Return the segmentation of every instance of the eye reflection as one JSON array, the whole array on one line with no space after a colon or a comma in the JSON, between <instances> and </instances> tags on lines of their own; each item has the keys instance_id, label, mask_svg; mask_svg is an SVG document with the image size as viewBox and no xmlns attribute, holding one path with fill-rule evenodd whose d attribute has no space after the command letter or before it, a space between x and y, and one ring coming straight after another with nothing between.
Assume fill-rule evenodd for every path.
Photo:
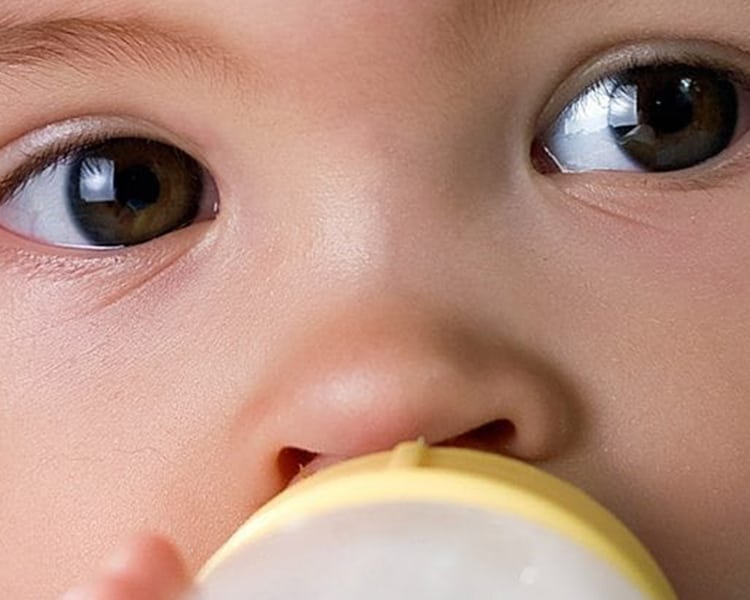
<instances>
[{"instance_id":1,"label":"eye reflection","mask_svg":"<svg viewBox=\"0 0 750 600\"><path fill-rule=\"evenodd\" d=\"M116 195L115 184L116 165L114 161L100 158L87 158L81 162L80 176L79 195L87 202L102 202L109 201Z\"/></svg>"}]
</instances>

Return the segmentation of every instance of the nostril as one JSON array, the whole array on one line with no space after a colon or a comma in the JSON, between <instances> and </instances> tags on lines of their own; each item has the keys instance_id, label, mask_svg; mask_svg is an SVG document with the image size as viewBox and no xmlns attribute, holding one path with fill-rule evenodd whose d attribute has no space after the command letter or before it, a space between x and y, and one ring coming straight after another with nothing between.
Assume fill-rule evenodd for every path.
<instances>
[{"instance_id":1,"label":"nostril","mask_svg":"<svg viewBox=\"0 0 750 600\"><path fill-rule=\"evenodd\" d=\"M299 476L319 454L303 449L294 447L285 447L279 453L277 460L277 465L279 474L285 484L287 484Z\"/></svg>"},{"instance_id":2,"label":"nostril","mask_svg":"<svg viewBox=\"0 0 750 600\"><path fill-rule=\"evenodd\" d=\"M512 454L510 447L517 435L517 431L514 422L508 419L499 419L485 424L452 438L441 441L434 445L448 447L458 447L494 453ZM324 455L297 447L291 446L285 446L279 453L277 459L277 468L280 479L285 487L315 472L319 469L336 463L345 460L346 456Z\"/></svg>"},{"instance_id":3,"label":"nostril","mask_svg":"<svg viewBox=\"0 0 750 600\"><path fill-rule=\"evenodd\" d=\"M516 433L516 427L512 421L505 419L501 419L486 424L469 433L469 435L475 439L481 444L491 448L501 448L507 445Z\"/></svg>"},{"instance_id":4,"label":"nostril","mask_svg":"<svg viewBox=\"0 0 750 600\"><path fill-rule=\"evenodd\" d=\"M516 435L516 427L512 421L507 419L501 419L492 421L449 440L444 441L439 444L441 446L453 446L491 452L506 452L508 447L513 439Z\"/></svg>"}]
</instances>

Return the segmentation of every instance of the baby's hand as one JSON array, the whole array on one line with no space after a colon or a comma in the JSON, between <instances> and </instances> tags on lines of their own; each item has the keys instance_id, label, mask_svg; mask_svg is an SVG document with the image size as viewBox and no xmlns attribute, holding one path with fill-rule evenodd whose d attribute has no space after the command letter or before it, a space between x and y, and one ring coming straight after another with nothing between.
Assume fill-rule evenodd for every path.
<instances>
[{"instance_id":1,"label":"baby's hand","mask_svg":"<svg viewBox=\"0 0 750 600\"><path fill-rule=\"evenodd\" d=\"M163 538L156 536L140 536L114 554L103 564L100 572L90 583L65 593L60 600L177 600L189 587L189 578L184 564L175 548Z\"/></svg>"}]
</instances>

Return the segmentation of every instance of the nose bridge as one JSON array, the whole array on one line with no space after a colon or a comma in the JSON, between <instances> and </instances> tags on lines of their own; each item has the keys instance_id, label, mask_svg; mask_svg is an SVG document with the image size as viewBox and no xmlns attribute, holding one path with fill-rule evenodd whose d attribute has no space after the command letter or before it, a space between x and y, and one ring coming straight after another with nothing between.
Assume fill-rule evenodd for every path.
<instances>
[{"instance_id":1,"label":"nose bridge","mask_svg":"<svg viewBox=\"0 0 750 600\"><path fill-rule=\"evenodd\" d=\"M524 126L513 116L519 100L510 91L515 71L444 60L433 55L450 37L434 24L398 53L388 44L352 45L366 54L324 52L301 73L284 70L300 61L281 61L274 103L264 104L258 122L272 125L274 143L269 147L252 144L247 161L254 164L263 182L263 197L270 198L268 212L302 226L304 259L323 282L334 280L356 286L394 287L419 283L402 280L421 276L422 284L437 265L436 256L467 256L467 247L455 248L456 233L478 223L478 215L498 215L494 207L488 212L489 197L502 187L506 196L492 198L495 206L501 205L517 185L525 160L523 149ZM408 34L416 24L406 17L412 12L404 8L395 22ZM457 266L452 260L438 265L444 273ZM300 234L291 228L280 228L280 237ZM289 210L281 215L275 205L280 198ZM319 41L327 48L330 41L326 36ZM484 235L489 229L488 224L480 224ZM501 78L510 85L499 85Z\"/></svg>"},{"instance_id":2,"label":"nose bridge","mask_svg":"<svg viewBox=\"0 0 750 600\"><path fill-rule=\"evenodd\" d=\"M478 139L474 145L466 140L472 137L458 124L422 123L408 131L388 115L369 115L355 120L345 127L328 129L319 139L306 141L305 151L311 155L312 168L305 175L305 188L295 194L293 204L304 205L313 233L303 258L326 285L341 283L351 291L361 289L371 293L399 293L419 289L437 296L462 279L467 261L486 261L489 245L497 245L503 234L494 228L502 217L504 202L517 196L514 182L500 171L511 171L498 147ZM512 260L502 252L493 258L498 264ZM503 187L503 194L496 195L498 187Z\"/></svg>"}]
</instances>

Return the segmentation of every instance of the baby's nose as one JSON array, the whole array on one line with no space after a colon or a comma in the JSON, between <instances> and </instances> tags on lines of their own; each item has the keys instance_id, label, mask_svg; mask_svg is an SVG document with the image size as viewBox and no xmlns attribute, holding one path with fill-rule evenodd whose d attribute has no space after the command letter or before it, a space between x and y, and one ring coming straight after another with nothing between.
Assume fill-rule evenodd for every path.
<instances>
[{"instance_id":1,"label":"baby's nose","mask_svg":"<svg viewBox=\"0 0 750 600\"><path fill-rule=\"evenodd\" d=\"M573 431L572 404L560 380L537 359L469 322L421 307L385 306L374 301L370 306L360 305L336 314L309 331L276 366L256 400L262 404L251 411L256 425L258 415L274 415L264 425L273 428L272 438L283 477L293 478L300 466L317 457L316 464L332 462L363 454L388 449L402 441L423 437L429 444L451 444L511 455L529 461L542 461L562 452Z\"/></svg>"}]
</instances>

